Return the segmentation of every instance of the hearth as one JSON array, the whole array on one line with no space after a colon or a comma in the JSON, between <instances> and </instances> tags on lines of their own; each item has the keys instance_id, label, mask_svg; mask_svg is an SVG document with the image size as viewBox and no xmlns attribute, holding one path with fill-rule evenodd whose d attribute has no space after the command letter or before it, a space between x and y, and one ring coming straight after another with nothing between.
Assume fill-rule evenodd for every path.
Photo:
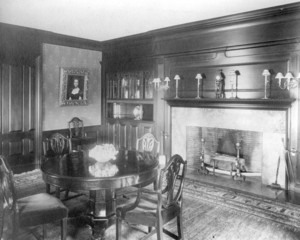
<instances>
[{"instance_id":1,"label":"hearth","mask_svg":"<svg viewBox=\"0 0 300 240\"><path fill-rule=\"evenodd\" d=\"M278 167L278 177L277 181L284 189L286 181L285 173L286 169L284 156L285 152L285 145L287 133L287 111L263 109L249 109L245 108L239 109L222 108L180 107L172 107L171 113L172 121L172 142L171 146L173 154L177 153L187 159L189 169L199 169L201 150L201 141L205 140L204 149L204 159L206 164L212 166L212 158L218 154L235 158L237 153L236 143L240 143L240 157L249 178L253 176L263 184L268 185L275 182L277 167ZM229 178L230 170L232 164L225 161L217 161L217 169L222 171L217 171L217 175L221 173L223 174L227 172ZM280 161L278 166L278 160Z\"/></svg>"}]
</instances>

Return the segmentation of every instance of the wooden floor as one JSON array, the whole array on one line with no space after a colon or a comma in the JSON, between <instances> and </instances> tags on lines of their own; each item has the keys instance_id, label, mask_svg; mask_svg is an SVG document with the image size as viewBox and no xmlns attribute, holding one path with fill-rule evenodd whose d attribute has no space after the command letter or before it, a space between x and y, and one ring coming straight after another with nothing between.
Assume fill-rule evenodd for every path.
<instances>
[{"instance_id":1,"label":"wooden floor","mask_svg":"<svg viewBox=\"0 0 300 240\"><path fill-rule=\"evenodd\" d=\"M216 175L209 174L207 175L199 173L195 170L191 170L187 169L187 178L198 180L202 182L207 183L221 187L227 188L233 190L261 196L271 199L277 200L281 202L287 202L295 204L300 205L300 194L292 191L288 191L280 189L274 189L261 183L260 179L251 177L247 177L245 181L235 181L228 175L224 175L220 174Z\"/></svg>"}]
</instances>

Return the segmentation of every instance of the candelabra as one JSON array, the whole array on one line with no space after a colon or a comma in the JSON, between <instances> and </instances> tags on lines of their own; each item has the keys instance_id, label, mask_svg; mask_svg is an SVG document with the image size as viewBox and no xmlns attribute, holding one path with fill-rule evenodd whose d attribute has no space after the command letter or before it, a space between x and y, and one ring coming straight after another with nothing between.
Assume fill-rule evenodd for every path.
<instances>
[{"instance_id":1,"label":"candelabra","mask_svg":"<svg viewBox=\"0 0 300 240\"><path fill-rule=\"evenodd\" d=\"M281 89L285 89L290 90L290 88L294 88L298 86L298 81L297 79L300 79L300 73L299 73L296 80L291 72L287 72L285 76L280 72L279 71L275 77L277 80L278 78L278 84ZM286 81L282 81L282 79L286 79Z\"/></svg>"},{"instance_id":2,"label":"candelabra","mask_svg":"<svg viewBox=\"0 0 300 240\"><path fill-rule=\"evenodd\" d=\"M171 87L169 85L170 79L169 77L165 77L164 81L165 83L166 84L161 84L162 82L160 78L154 78L152 82L153 82L154 86L154 89L157 90L161 89L163 90L167 90Z\"/></svg>"},{"instance_id":3,"label":"candelabra","mask_svg":"<svg viewBox=\"0 0 300 240\"><path fill-rule=\"evenodd\" d=\"M204 160L205 156L204 145L205 145L205 141L202 137L201 139L201 146L200 161L200 168L198 169L198 173L207 174L210 172L206 169Z\"/></svg>"},{"instance_id":4,"label":"candelabra","mask_svg":"<svg viewBox=\"0 0 300 240\"><path fill-rule=\"evenodd\" d=\"M240 155L240 153L239 152L241 148L240 143L236 143L237 154L235 166L236 166L236 172L234 176L233 177L234 180L241 180L245 181L245 175L244 177L241 173Z\"/></svg>"}]
</instances>

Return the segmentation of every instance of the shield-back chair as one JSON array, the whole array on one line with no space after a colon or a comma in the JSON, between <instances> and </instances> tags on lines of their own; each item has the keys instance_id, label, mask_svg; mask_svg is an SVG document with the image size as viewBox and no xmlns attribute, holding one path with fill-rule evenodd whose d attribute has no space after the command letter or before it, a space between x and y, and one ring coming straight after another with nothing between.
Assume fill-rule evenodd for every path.
<instances>
[{"instance_id":1,"label":"shield-back chair","mask_svg":"<svg viewBox=\"0 0 300 240\"><path fill-rule=\"evenodd\" d=\"M61 221L61 239L66 240L68 210L58 198L46 193L41 193L17 199L15 194L14 185L13 174L6 160L3 156L0 156L0 177L2 205L3 206L2 213L2 222L2 226L0 239L7 240L25 239L26 234L31 233L38 238L39 235L35 234L34 228L39 225L43 225L43 235L45 235L45 231L44 224L45 224L57 221Z\"/></svg>"},{"instance_id":2,"label":"shield-back chair","mask_svg":"<svg viewBox=\"0 0 300 240\"><path fill-rule=\"evenodd\" d=\"M55 133L50 136L50 137L45 139L43 142L43 153L45 158L50 157L59 156L65 154L71 153L72 151L72 144L70 138L66 137L63 135L59 133ZM69 190L65 189L66 190L63 190L58 187L57 186L55 190L56 194L56 198L60 198L60 193L61 191L65 191L65 199L67 199L68 198ZM46 184L46 191L47 193L51 193L51 188L50 184Z\"/></svg>"},{"instance_id":3,"label":"shield-back chair","mask_svg":"<svg viewBox=\"0 0 300 240\"><path fill-rule=\"evenodd\" d=\"M137 197L134 203L121 207L117 208L116 213L117 217L116 226L116 232L117 240L121 238L122 225L122 221L135 225L143 225L148 226L149 232L143 239L146 239L156 233L158 240L163 240L163 233L164 233L175 239L183 239L182 213L183 187L187 162L178 155L174 155L167 164L160 172L157 190L151 190L148 188L139 188ZM177 217L177 226L178 234L176 235L170 232L163 227L168 222Z\"/></svg>"}]
</instances>

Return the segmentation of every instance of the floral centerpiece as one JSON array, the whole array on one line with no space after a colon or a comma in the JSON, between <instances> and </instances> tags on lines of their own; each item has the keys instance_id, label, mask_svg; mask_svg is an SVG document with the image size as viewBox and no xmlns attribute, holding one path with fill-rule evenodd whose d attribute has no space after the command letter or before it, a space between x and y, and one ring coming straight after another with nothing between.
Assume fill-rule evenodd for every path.
<instances>
[{"instance_id":1,"label":"floral centerpiece","mask_svg":"<svg viewBox=\"0 0 300 240\"><path fill-rule=\"evenodd\" d=\"M89 157L90 157L96 160L96 164L89 166L89 171L93 176L100 177L105 177L114 176L118 171L118 169L116 165L111 162L111 160L115 160L118 153L118 152L112 144L105 144L101 145L97 145L92 149L89 152Z\"/></svg>"}]
</instances>

